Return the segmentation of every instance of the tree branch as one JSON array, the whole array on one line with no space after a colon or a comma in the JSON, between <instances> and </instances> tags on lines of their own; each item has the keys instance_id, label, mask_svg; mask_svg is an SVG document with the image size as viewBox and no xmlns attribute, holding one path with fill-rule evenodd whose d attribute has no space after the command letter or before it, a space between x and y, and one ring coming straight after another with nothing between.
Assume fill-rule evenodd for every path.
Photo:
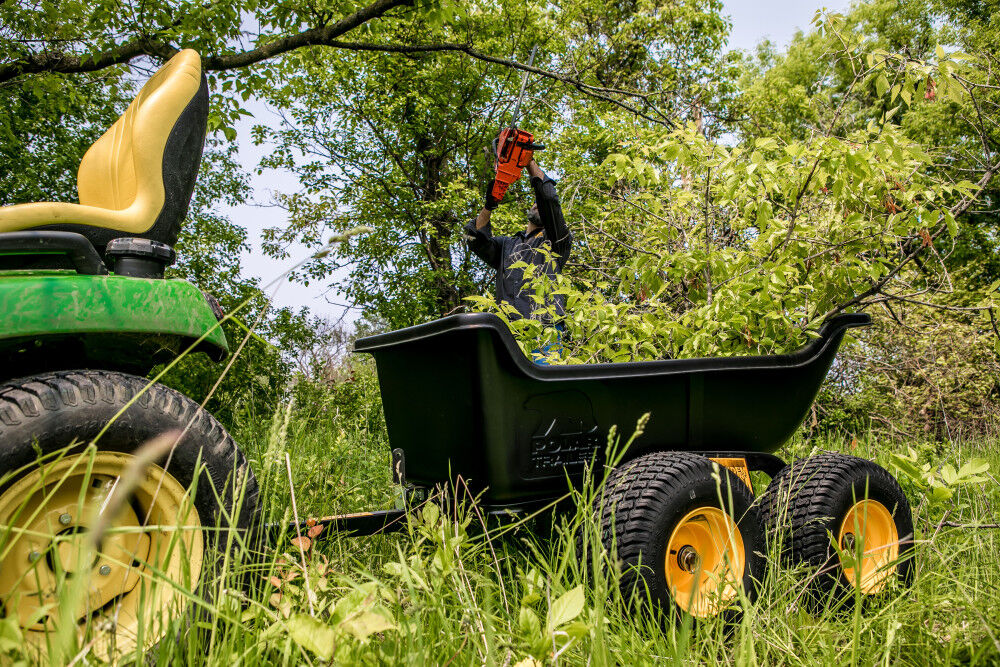
<instances>
[{"instance_id":1,"label":"tree branch","mask_svg":"<svg viewBox=\"0 0 1000 667\"><path fill-rule=\"evenodd\" d=\"M916 258L926 247L921 243L913 250L903 257L901 261L882 278L873 283L870 288L828 311L820 320L824 320L853 306L862 304L868 298L881 292L882 288L900 272L908 263ZM1000 161L987 169L977 183L977 192L966 196L948 210L954 218L967 210L1000 169ZM937 237L943 230L943 225L932 237Z\"/></svg>"},{"instance_id":2,"label":"tree branch","mask_svg":"<svg viewBox=\"0 0 1000 667\"><path fill-rule=\"evenodd\" d=\"M166 59L177 53L178 49L159 36L167 31L161 30L149 35L141 36L102 53L78 55L62 52L45 51L0 65L0 83L28 74L47 72L70 73L90 72L129 62L143 55ZM307 30L271 41L254 49L240 53L203 57L204 69L218 71L244 67L305 46L326 44L355 28L381 16L397 6L412 5L413 0L376 0L369 5L331 24Z\"/></svg>"},{"instance_id":3,"label":"tree branch","mask_svg":"<svg viewBox=\"0 0 1000 667\"><path fill-rule=\"evenodd\" d=\"M379 18L395 7L412 5L414 0L376 0L372 4L334 23L318 28L314 28L278 39L248 51L234 54L208 57L203 59L203 64L206 70L218 71L241 68L260 62L299 48L316 45L333 45L336 38L374 19Z\"/></svg>"},{"instance_id":4,"label":"tree branch","mask_svg":"<svg viewBox=\"0 0 1000 667\"><path fill-rule=\"evenodd\" d=\"M648 101L651 94L593 85L570 76L564 75L537 67L526 65L510 59L494 56L480 51L467 44L443 43L417 45L362 43L333 40L324 45L348 50L395 53L460 52L478 60L519 70L571 85L586 95L608 102L654 123L674 127L674 121L657 109ZM631 105L609 96L618 95L641 100L659 117L654 117Z\"/></svg>"},{"instance_id":5,"label":"tree branch","mask_svg":"<svg viewBox=\"0 0 1000 667\"><path fill-rule=\"evenodd\" d=\"M413 0L376 0L369 5L334 23L278 38L252 49L238 53L202 56L202 64L205 71L222 71L243 68L304 47L323 46L347 50L404 54L440 52L459 52L481 61L531 73L572 86L585 95L610 103L653 123L674 127L674 121L650 102L650 98L661 93L645 93L589 84L577 78L479 51L469 44L445 43L421 44L383 44L342 41L337 38L368 22L381 17L393 8L413 5ZM126 63L143 56L150 56L165 60L177 53L178 48L159 36L168 30L163 29L150 35L138 37L102 53L79 55L63 52L45 51L0 65L0 84L25 75L47 72L70 74L95 71ZM646 110L618 99L614 95L641 101Z\"/></svg>"}]
</instances>

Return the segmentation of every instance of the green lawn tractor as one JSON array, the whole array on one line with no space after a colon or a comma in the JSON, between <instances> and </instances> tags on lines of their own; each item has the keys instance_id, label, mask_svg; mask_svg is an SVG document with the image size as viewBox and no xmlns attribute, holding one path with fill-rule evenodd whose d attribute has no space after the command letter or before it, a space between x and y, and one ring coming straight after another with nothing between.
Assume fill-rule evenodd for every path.
<instances>
[{"instance_id":1,"label":"green lawn tractor","mask_svg":"<svg viewBox=\"0 0 1000 667\"><path fill-rule=\"evenodd\" d=\"M219 361L229 354L217 301L188 282L163 278L192 194L206 132L209 95L197 52L186 50L176 55L146 83L124 114L85 154L78 172L79 204L46 202L0 207L0 603L0 616L15 617L28 642L45 651L53 630L63 621L78 624L81 632L96 622L109 629L92 649L99 656L110 657L146 648L161 637L160 625L189 605L179 588L191 590L214 573L228 525L243 529L252 524L257 490L253 474L233 440L214 418L189 398L144 378L154 366L186 353L203 353Z\"/></svg>"}]
</instances>

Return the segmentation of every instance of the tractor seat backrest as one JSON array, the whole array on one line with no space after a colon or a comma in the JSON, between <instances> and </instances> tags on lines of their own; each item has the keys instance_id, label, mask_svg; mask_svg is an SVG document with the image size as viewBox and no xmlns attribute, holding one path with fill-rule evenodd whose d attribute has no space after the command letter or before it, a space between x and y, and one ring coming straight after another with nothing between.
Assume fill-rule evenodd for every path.
<instances>
[{"instance_id":1,"label":"tractor seat backrest","mask_svg":"<svg viewBox=\"0 0 1000 667\"><path fill-rule=\"evenodd\" d=\"M72 231L86 235L100 252L111 239L125 236L149 238L172 246L176 242L191 199L203 150L208 114L208 91L198 52L188 49L177 53L148 80L120 118L85 153L78 170L79 204L46 202L0 207L0 232L34 229Z\"/></svg>"}]
</instances>

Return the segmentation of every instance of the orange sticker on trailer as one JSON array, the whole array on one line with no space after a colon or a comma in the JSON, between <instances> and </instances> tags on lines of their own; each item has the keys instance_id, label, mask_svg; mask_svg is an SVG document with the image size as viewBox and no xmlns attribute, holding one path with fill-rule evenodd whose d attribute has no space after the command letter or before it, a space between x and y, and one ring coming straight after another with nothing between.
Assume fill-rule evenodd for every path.
<instances>
[{"instance_id":1,"label":"orange sticker on trailer","mask_svg":"<svg viewBox=\"0 0 1000 667\"><path fill-rule=\"evenodd\" d=\"M713 457L710 459L727 468L731 471L745 483L749 489L753 492L753 488L749 473L749 469L744 458L739 458Z\"/></svg>"}]
</instances>

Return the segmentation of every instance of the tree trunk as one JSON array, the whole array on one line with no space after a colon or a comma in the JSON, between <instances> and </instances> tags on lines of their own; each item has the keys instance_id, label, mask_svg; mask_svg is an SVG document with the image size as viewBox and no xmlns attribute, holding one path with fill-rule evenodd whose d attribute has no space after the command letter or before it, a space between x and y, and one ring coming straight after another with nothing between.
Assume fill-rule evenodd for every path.
<instances>
[{"instance_id":1,"label":"tree trunk","mask_svg":"<svg viewBox=\"0 0 1000 667\"><path fill-rule=\"evenodd\" d=\"M452 216L445 215L429 220L429 233L421 237L434 278L435 304L438 315L445 315L461 305L461 295L455 284L455 274L453 269L450 243L451 229L454 220ZM437 201L441 198L443 171L447 157L433 153L434 148L430 138L424 137L418 142L417 153L424 174L422 200L428 203Z\"/></svg>"}]
</instances>

